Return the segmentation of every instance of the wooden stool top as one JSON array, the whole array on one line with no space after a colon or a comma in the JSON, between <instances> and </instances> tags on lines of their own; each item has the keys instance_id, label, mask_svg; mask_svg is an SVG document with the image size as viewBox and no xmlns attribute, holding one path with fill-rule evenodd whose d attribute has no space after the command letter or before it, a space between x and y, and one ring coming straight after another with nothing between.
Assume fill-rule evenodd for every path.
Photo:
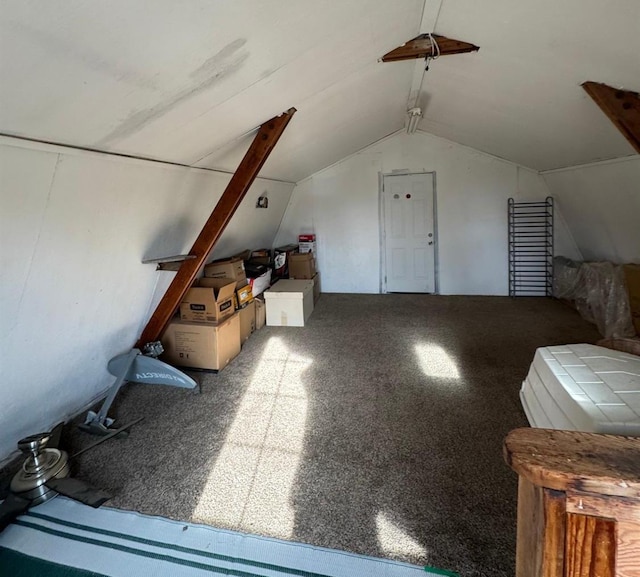
<instances>
[{"instance_id":1,"label":"wooden stool top","mask_svg":"<svg viewBox=\"0 0 640 577\"><path fill-rule=\"evenodd\" d=\"M505 460L514 471L536 485L560 491L576 491L619 496L636 499L640 499L640 438L627 437L561 430L530 428L522 428L511 431L505 438L503 452Z\"/></svg>"}]
</instances>

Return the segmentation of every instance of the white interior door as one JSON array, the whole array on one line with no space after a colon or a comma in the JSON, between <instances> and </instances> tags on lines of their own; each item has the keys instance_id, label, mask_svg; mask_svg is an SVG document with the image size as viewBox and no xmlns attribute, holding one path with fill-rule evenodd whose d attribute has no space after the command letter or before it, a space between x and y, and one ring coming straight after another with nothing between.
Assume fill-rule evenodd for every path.
<instances>
[{"instance_id":1,"label":"white interior door","mask_svg":"<svg viewBox=\"0 0 640 577\"><path fill-rule=\"evenodd\" d=\"M383 271L387 281L382 283L387 292L428 293L435 293L435 246L433 173L413 174L384 175L382 195L383 201Z\"/></svg>"}]
</instances>

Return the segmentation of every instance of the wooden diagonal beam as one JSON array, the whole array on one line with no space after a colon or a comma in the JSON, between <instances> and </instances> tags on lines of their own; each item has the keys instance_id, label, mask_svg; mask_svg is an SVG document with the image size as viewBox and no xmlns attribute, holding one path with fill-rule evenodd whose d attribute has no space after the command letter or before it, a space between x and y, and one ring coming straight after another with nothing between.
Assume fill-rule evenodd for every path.
<instances>
[{"instance_id":1,"label":"wooden diagonal beam","mask_svg":"<svg viewBox=\"0 0 640 577\"><path fill-rule=\"evenodd\" d=\"M143 331L135 347L140 348L149 342L157 340L162 334L196 277L215 244L220 237L253 182L296 111L295 107L261 125L252 143L196 240L189 254L196 257L184 261Z\"/></svg>"},{"instance_id":2,"label":"wooden diagonal beam","mask_svg":"<svg viewBox=\"0 0 640 577\"><path fill-rule=\"evenodd\" d=\"M583 88L591 97L631 144L639 154L640 152L640 94L636 92L614 88L605 84L588 81L582 84Z\"/></svg>"},{"instance_id":3,"label":"wooden diagonal beam","mask_svg":"<svg viewBox=\"0 0 640 577\"><path fill-rule=\"evenodd\" d=\"M382 57L382 62L389 62L406 60L410 59L425 58L433 55L434 49L429 34L422 34L389 52ZM457 54L478 51L479 47L473 44L433 34L433 37L437 43L441 55Z\"/></svg>"}]
</instances>

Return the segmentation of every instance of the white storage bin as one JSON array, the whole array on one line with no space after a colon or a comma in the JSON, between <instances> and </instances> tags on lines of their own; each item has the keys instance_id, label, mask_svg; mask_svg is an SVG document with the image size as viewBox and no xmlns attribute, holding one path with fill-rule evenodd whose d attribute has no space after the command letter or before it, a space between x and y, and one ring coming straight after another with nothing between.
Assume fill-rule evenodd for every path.
<instances>
[{"instance_id":1,"label":"white storage bin","mask_svg":"<svg viewBox=\"0 0 640 577\"><path fill-rule=\"evenodd\" d=\"M533 427L573 430L606 434L640 436L640 356L634 355L589 344L574 344L538 348L520 393L521 401L528 420Z\"/></svg>"},{"instance_id":2,"label":"white storage bin","mask_svg":"<svg viewBox=\"0 0 640 577\"><path fill-rule=\"evenodd\" d=\"M295 280L291 279L278 281L273 287L263 293L266 303L266 325L271 326L303 326L313 311L313 280Z\"/></svg>"}]
</instances>

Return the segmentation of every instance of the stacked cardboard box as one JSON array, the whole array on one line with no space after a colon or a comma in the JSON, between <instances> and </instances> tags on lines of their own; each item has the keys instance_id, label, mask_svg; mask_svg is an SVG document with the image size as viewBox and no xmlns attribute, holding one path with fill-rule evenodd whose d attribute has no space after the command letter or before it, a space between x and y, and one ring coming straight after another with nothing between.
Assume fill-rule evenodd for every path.
<instances>
[{"instance_id":1,"label":"stacked cardboard box","mask_svg":"<svg viewBox=\"0 0 640 577\"><path fill-rule=\"evenodd\" d=\"M294 253L289 256L289 278L307 280L313 279L316 273L315 259L313 253L309 252L310 253Z\"/></svg>"},{"instance_id":2,"label":"stacked cardboard box","mask_svg":"<svg viewBox=\"0 0 640 577\"><path fill-rule=\"evenodd\" d=\"M313 280L314 284L313 289L313 297L314 305L315 305L320 297L321 291L320 278L320 274L321 273L317 272L316 273L312 280Z\"/></svg>"},{"instance_id":3,"label":"stacked cardboard box","mask_svg":"<svg viewBox=\"0 0 640 577\"><path fill-rule=\"evenodd\" d=\"M205 266L204 273L205 279L218 279L222 278L236 281L236 295L237 309L247 303L254 297L251 293L251 287L246 288L249 283L246 274L243 257L243 255L215 261Z\"/></svg>"},{"instance_id":4,"label":"stacked cardboard box","mask_svg":"<svg viewBox=\"0 0 640 577\"><path fill-rule=\"evenodd\" d=\"M256 301L252 298L251 301L247 303L241 308L239 309L238 313L240 321L240 336L241 344L245 343L256 329Z\"/></svg>"},{"instance_id":5,"label":"stacked cardboard box","mask_svg":"<svg viewBox=\"0 0 640 577\"><path fill-rule=\"evenodd\" d=\"M255 329L258 330L265 326L266 322L266 310L265 301L261 298L256 298L255 301L256 312L255 321Z\"/></svg>"},{"instance_id":6,"label":"stacked cardboard box","mask_svg":"<svg viewBox=\"0 0 640 577\"><path fill-rule=\"evenodd\" d=\"M164 358L171 363L179 366L213 370L221 370L240 353L241 347L255 329L256 323L256 310L251 287L246 276L242 256L213 262L205 267L205 276L194 283L185 296L180 306L179 318L173 320L165 332L163 339L165 350Z\"/></svg>"},{"instance_id":7,"label":"stacked cardboard box","mask_svg":"<svg viewBox=\"0 0 640 577\"><path fill-rule=\"evenodd\" d=\"M165 332L162 340L165 351L163 357L168 363L181 367L186 367L210 370L222 370L240 351L240 317L235 313L220 322L215 323L186 321L178 319L173 320Z\"/></svg>"},{"instance_id":8,"label":"stacked cardboard box","mask_svg":"<svg viewBox=\"0 0 640 577\"><path fill-rule=\"evenodd\" d=\"M247 277L246 270L243 258L249 255L249 251L246 251L247 254L238 255L229 259L224 259L216 261L206 266L204 271L205 277L204 281L212 280L211 277L224 278L230 280L235 280L237 284L235 294L235 300L234 305L240 317L240 336L241 344L244 344L246 341L255 330L256 324L256 313L254 301L253 285Z\"/></svg>"},{"instance_id":9,"label":"stacked cardboard box","mask_svg":"<svg viewBox=\"0 0 640 577\"><path fill-rule=\"evenodd\" d=\"M310 252L316 254L316 234L302 234L298 236L298 251L301 253L305 253Z\"/></svg>"},{"instance_id":10,"label":"stacked cardboard box","mask_svg":"<svg viewBox=\"0 0 640 577\"><path fill-rule=\"evenodd\" d=\"M289 278L294 279L314 280L313 293L313 302L316 304L320 296L320 277L316 267L316 245L315 234L310 234L306 235L299 235L299 252L289 255Z\"/></svg>"},{"instance_id":11,"label":"stacked cardboard box","mask_svg":"<svg viewBox=\"0 0 640 577\"><path fill-rule=\"evenodd\" d=\"M234 280L237 282L238 286L243 286L247 284L244 262L241 257L234 257L229 259L225 259L214 261L204 267L204 276L208 278L226 278Z\"/></svg>"},{"instance_id":12,"label":"stacked cardboard box","mask_svg":"<svg viewBox=\"0 0 640 577\"><path fill-rule=\"evenodd\" d=\"M234 313L234 295L237 282L226 278L203 278L198 281L186 294L180 306L180 318L185 321L204 322L219 322Z\"/></svg>"},{"instance_id":13,"label":"stacked cardboard box","mask_svg":"<svg viewBox=\"0 0 640 577\"><path fill-rule=\"evenodd\" d=\"M164 358L170 363L178 366L214 370L222 370L240 351L240 316L235 312L234 298L237 281L226 278L202 278L186 294L180 306L179 317L171 322L163 337L163 344L165 349Z\"/></svg>"}]
</instances>

